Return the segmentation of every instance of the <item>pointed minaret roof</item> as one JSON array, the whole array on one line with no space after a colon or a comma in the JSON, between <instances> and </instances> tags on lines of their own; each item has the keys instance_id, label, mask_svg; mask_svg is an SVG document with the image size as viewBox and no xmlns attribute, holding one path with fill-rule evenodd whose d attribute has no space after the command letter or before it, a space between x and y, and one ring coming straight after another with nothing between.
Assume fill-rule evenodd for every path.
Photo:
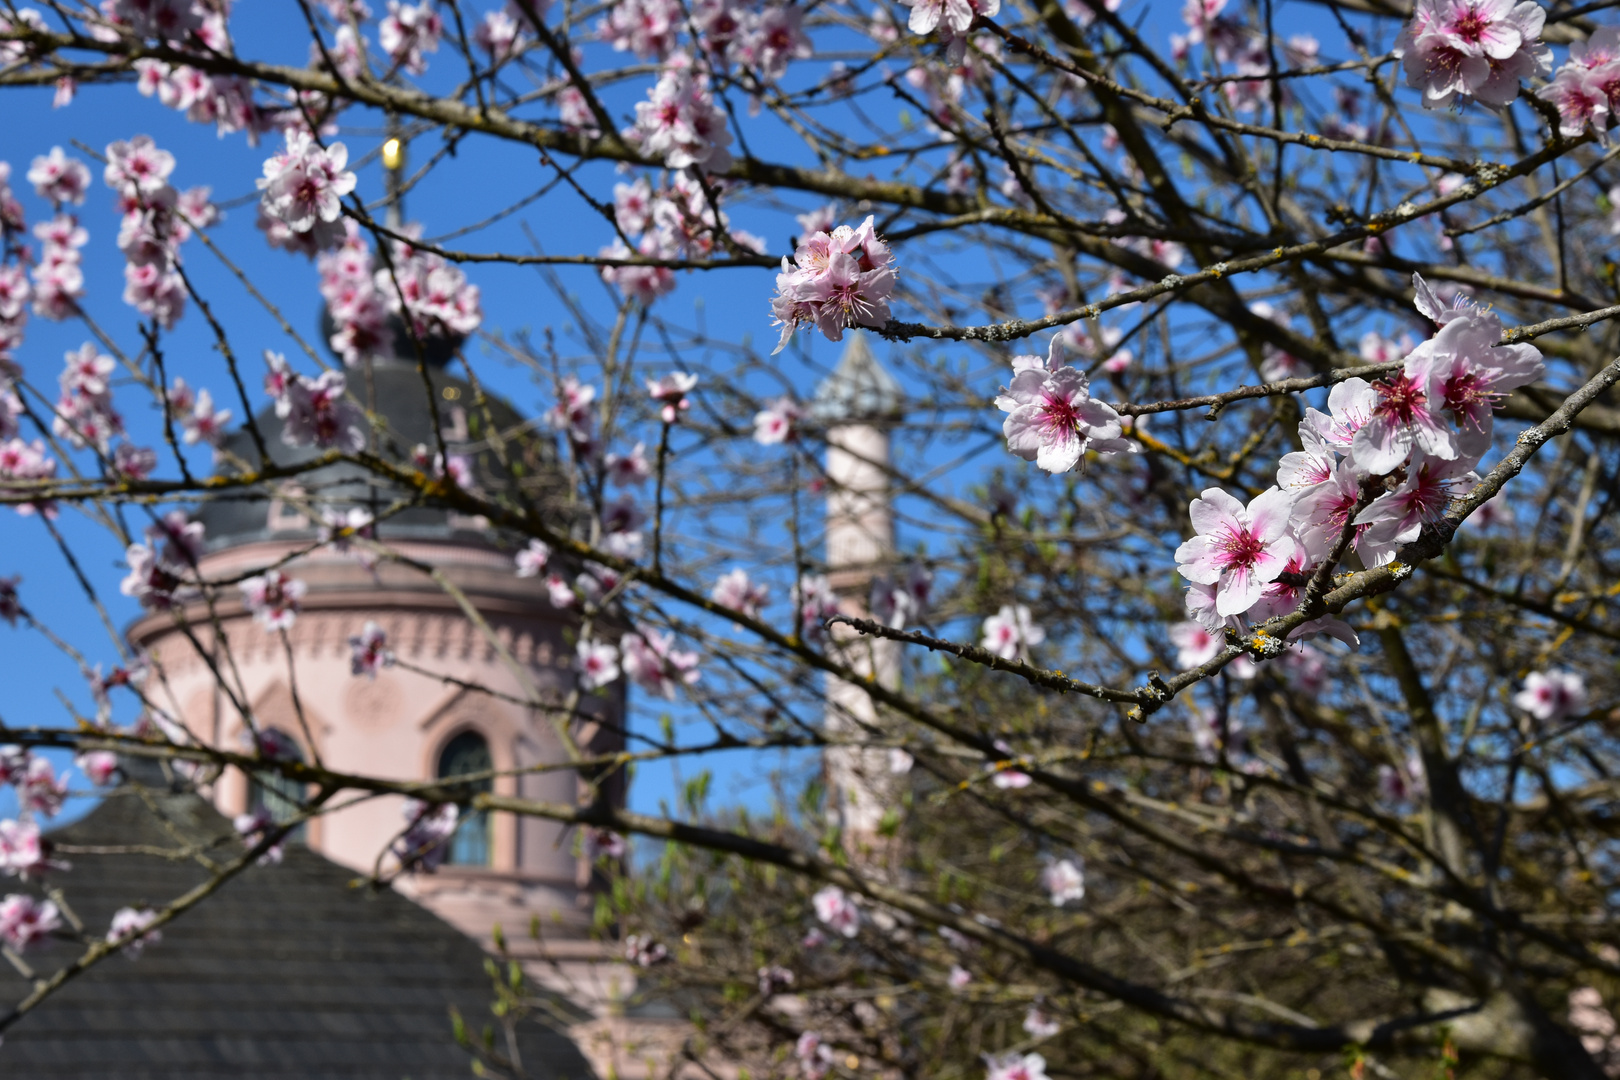
<instances>
[{"instance_id":1,"label":"pointed minaret roof","mask_svg":"<svg viewBox=\"0 0 1620 1080\"><path fill-rule=\"evenodd\" d=\"M899 420L903 414L904 393L900 383L877 362L862 332L854 332L835 371L817 388L810 409L811 415L824 426L853 423L868 423Z\"/></svg>"}]
</instances>

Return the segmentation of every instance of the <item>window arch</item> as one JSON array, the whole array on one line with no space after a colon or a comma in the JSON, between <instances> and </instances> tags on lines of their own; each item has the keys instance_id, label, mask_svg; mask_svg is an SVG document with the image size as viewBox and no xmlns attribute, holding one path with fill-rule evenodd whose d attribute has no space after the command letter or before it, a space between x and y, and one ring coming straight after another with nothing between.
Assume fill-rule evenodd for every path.
<instances>
[{"instance_id":1,"label":"window arch","mask_svg":"<svg viewBox=\"0 0 1620 1080\"><path fill-rule=\"evenodd\" d=\"M491 821L487 812L481 810L464 813L448 847L445 863L466 866L489 866L491 861ZM439 780L469 774L489 772L494 768L488 742L475 731L463 731L450 740L440 753L436 771ZM488 776L470 786L476 791L488 792L493 790L492 780Z\"/></svg>"},{"instance_id":2,"label":"window arch","mask_svg":"<svg viewBox=\"0 0 1620 1080\"><path fill-rule=\"evenodd\" d=\"M294 818L303 810L307 792L306 785L273 770L261 770L249 773L248 813L257 813L262 810L277 824L282 824ZM266 729L260 739L280 747L279 752L288 755L294 760L303 761L303 756L296 741L277 729ZM288 841L303 842L306 838L305 823L301 823L285 837Z\"/></svg>"}]
</instances>

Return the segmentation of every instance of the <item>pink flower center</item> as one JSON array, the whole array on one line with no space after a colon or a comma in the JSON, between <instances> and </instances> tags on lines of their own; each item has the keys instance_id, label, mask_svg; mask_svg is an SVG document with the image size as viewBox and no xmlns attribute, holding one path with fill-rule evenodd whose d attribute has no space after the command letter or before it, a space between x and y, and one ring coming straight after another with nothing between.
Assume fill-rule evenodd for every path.
<instances>
[{"instance_id":1,"label":"pink flower center","mask_svg":"<svg viewBox=\"0 0 1620 1080\"><path fill-rule=\"evenodd\" d=\"M1401 425L1409 425L1426 414L1426 396L1418 383L1404 373L1393 379L1379 382L1374 384L1381 398L1374 410L1375 414L1392 420Z\"/></svg>"},{"instance_id":2,"label":"pink flower center","mask_svg":"<svg viewBox=\"0 0 1620 1080\"><path fill-rule=\"evenodd\" d=\"M1265 543L1246 527L1235 527L1227 526L1217 543L1219 558L1227 570L1251 569L1265 550Z\"/></svg>"},{"instance_id":3,"label":"pink flower center","mask_svg":"<svg viewBox=\"0 0 1620 1080\"><path fill-rule=\"evenodd\" d=\"M1478 45L1493 25L1493 21L1472 6L1464 8L1452 24L1451 30L1456 36L1470 44Z\"/></svg>"},{"instance_id":4,"label":"pink flower center","mask_svg":"<svg viewBox=\"0 0 1620 1080\"><path fill-rule=\"evenodd\" d=\"M1042 394L1043 402L1041 410L1041 430L1049 437L1066 441L1073 438L1079 431L1081 424L1079 414L1072 400L1066 397L1058 397L1048 392Z\"/></svg>"}]
</instances>

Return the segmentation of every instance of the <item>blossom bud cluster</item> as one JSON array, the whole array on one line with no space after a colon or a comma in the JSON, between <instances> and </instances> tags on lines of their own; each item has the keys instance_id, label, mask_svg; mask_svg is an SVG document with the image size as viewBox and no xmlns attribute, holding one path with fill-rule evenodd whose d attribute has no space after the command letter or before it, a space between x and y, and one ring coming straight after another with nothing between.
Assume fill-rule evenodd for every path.
<instances>
[{"instance_id":1,"label":"blossom bud cluster","mask_svg":"<svg viewBox=\"0 0 1620 1080\"><path fill-rule=\"evenodd\" d=\"M157 147L149 136L141 135L130 140L111 143L106 150L105 183L116 192L123 215L117 244L126 257L124 301L165 328L172 329L182 313L186 289L178 269L180 245L191 236L193 228L203 228L217 220L218 212L209 200L210 189L201 186L180 194L167 182L176 164L173 155Z\"/></svg>"},{"instance_id":2,"label":"blossom bud cluster","mask_svg":"<svg viewBox=\"0 0 1620 1080\"><path fill-rule=\"evenodd\" d=\"M1178 569L1192 584L1187 595L1188 616L1217 636L1228 626L1238 630L1297 609L1305 591L1299 580L1314 575L1345 537L1366 566L1382 565L1442 517L1451 498L1468 492L1478 480L1473 468L1492 443L1494 406L1511 390L1536 380L1545 368L1538 349L1528 344L1498 345L1503 329L1495 313L1459 302L1444 303L1420 277L1414 276L1417 309L1438 326L1437 334L1410 350L1400 369L1377 383L1354 377L1337 384L1328 397L1328 414L1309 408L1298 432L1304 448L1281 458L1275 485L1245 505L1220 488L1209 488L1190 505L1196 535L1177 550ZM1355 634L1341 621L1326 616L1308 621L1289 633L1296 641L1323 632L1353 643Z\"/></svg>"},{"instance_id":3,"label":"blossom bud cluster","mask_svg":"<svg viewBox=\"0 0 1620 1080\"><path fill-rule=\"evenodd\" d=\"M635 253L651 258L670 260L711 258L717 250L728 251L735 246L760 254L767 248L764 240L747 232L730 228L728 215L717 210L717 202L728 186L718 181L708 181L708 189L685 172L675 174L667 185L655 191L645 178L615 185L615 219L623 235L635 239ZM646 305L675 288L674 274L667 266L635 265L602 267L602 279ZM599 252L606 258L626 258L632 253L621 238Z\"/></svg>"},{"instance_id":4,"label":"blossom bud cluster","mask_svg":"<svg viewBox=\"0 0 1620 1080\"><path fill-rule=\"evenodd\" d=\"M842 226L801 239L791 264L785 256L772 301L773 321L783 328L776 351L781 352L799 325L814 324L829 340L840 341L846 328L860 327L881 328L890 320L889 299L896 283L890 248L874 232L874 217L869 215L859 227Z\"/></svg>"}]
</instances>

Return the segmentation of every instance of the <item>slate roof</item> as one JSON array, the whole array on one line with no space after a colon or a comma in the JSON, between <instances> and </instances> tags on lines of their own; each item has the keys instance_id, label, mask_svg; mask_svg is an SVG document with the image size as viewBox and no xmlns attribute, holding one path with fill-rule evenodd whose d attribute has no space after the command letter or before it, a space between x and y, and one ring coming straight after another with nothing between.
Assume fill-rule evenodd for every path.
<instances>
[{"instance_id":1,"label":"slate roof","mask_svg":"<svg viewBox=\"0 0 1620 1080\"><path fill-rule=\"evenodd\" d=\"M52 1080L436 1080L471 1076L469 1056L454 1044L447 1008L458 1006L475 1038L489 1020L492 994L480 948L454 928L395 892L351 888L352 872L300 847L289 847L283 865L252 868L163 930L163 939L134 961L115 955L78 977L7 1031L0 1052L0 1075ZM227 821L197 795L155 793L152 808L127 786L103 801L96 810L51 835L61 845L152 845L171 850L181 842L213 843L222 857L240 850ZM146 855L73 854L71 870L55 877L90 932L104 932L115 909L134 902L164 903L208 877L196 863ZM523 1062L534 1080L588 1080L592 1073L572 1041L537 1026L522 1035ZM26 956L42 976L77 954L76 946L62 941ZM0 962L0 1002L20 1001L29 986L10 966Z\"/></svg>"}]
</instances>

